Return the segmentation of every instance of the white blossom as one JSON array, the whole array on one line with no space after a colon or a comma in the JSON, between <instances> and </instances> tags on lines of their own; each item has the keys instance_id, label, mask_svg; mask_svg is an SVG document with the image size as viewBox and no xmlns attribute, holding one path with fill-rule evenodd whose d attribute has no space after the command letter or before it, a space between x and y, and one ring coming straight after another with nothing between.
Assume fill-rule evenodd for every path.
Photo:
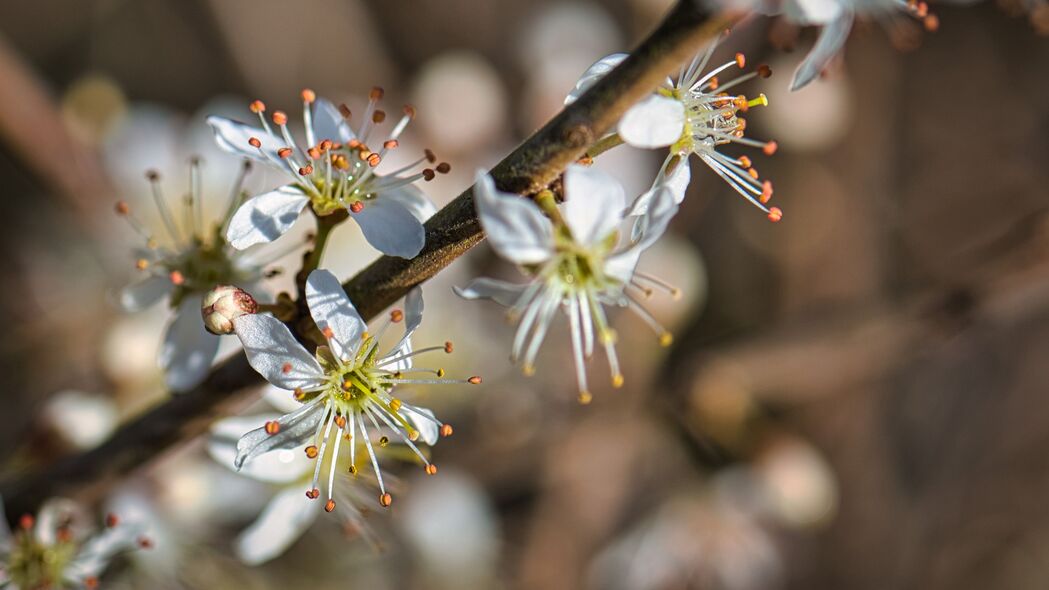
<instances>
[{"instance_id":1,"label":"white blossom","mask_svg":"<svg viewBox=\"0 0 1049 590\"><path fill-rule=\"evenodd\" d=\"M246 163L234 183L225 215L213 222L205 220L199 160L193 159L187 196L176 207L169 204L160 187L159 174L153 170L148 173L153 199L161 221L162 231L155 234L137 217L125 201L117 202L116 212L129 223L145 243L133 251L136 267L145 277L123 289L119 295L119 303L126 312L141 311L166 298L174 314L166 329L157 362L166 373L166 383L173 391L185 391L198 384L207 374L218 352L219 339L206 331L201 318L202 297L219 284L236 284L257 296L264 295L262 283L267 274L266 267L288 251L245 252L232 248L224 238L232 214L243 198L242 189L244 178L250 166Z\"/></svg>"},{"instance_id":2,"label":"white blossom","mask_svg":"<svg viewBox=\"0 0 1049 590\"><path fill-rule=\"evenodd\" d=\"M493 248L504 258L519 265L531 279L529 283L517 284L485 278L476 279L456 293L468 299L488 298L510 308L511 317L519 321L511 352L511 361L522 363L525 375L534 372L534 362L554 316L560 311L568 317L580 402L591 401L584 361L592 355L596 341L604 348L611 370L613 386L620 387L623 381L615 348L616 334L609 325L604 307L610 305L630 308L656 331L662 344L669 345L672 336L640 305L639 298L649 296L655 286L677 295L676 289L635 269L640 254L661 235L678 208L672 189L660 184L647 198L646 214L636 221L631 237L624 238L625 222L629 222L623 188L611 177L598 170L572 164L564 173L564 203L557 207L550 199L542 209L532 200L498 190L490 176L479 171L474 196L480 221Z\"/></svg>"},{"instance_id":3,"label":"white blossom","mask_svg":"<svg viewBox=\"0 0 1049 590\"><path fill-rule=\"evenodd\" d=\"M439 437L452 434L451 426L438 420L430 410L410 404L394 396L395 387L406 384L480 383L480 377L458 380L444 378L444 369L413 368L413 357L435 351L452 352L452 343L414 350L410 338L422 321L423 301L418 287L407 294L404 310L394 310L378 331L371 334L334 276L326 270L314 270L306 281L306 300L313 319L326 343L311 354L299 343L283 323L269 315L246 315L234 320L235 332L241 340L250 365L276 387L293 391L298 408L240 437L233 465L239 470L269 452L302 447L307 458L316 460L306 495L311 499L319 498L321 472L327 470L327 511L335 510L334 481L340 464L339 457L344 442L348 443L350 458L348 473L357 475L356 458L359 446L367 453L380 491L380 505L389 506L392 500L384 482L375 447L386 447L392 436L412 451L430 475L436 473L436 467L416 445L417 440L432 446ZM393 348L384 354L379 351L381 337L390 325L404 322L404 334Z\"/></svg>"},{"instance_id":4,"label":"white blossom","mask_svg":"<svg viewBox=\"0 0 1049 590\"><path fill-rule=\"evenodd\" d=\"M57 499L46 502L35 518L28 514L22 516L15 531L8 529L6 518L0 518L0 588L7 590L32 590L40 588L95 589L99 584L99 578L115 556L140 548L149 548L153 542L143 534L143 526L138 523L122 523L118 517L111 514L106 517L104 529L99 530L87 523L83 511L72 501Z\"/></svg>"},{"instance_id":5,"label":"white blossom","mask_svg":"<svg viewBox=\"0 0 1049 590\"><path fill-rule=\"evenodd\" d=\"M282 111L272 112L272 123L265 118L266 106L260 101L254 101L249 108L259 116L260 128L219 116L207 117L220 147L278 170L288 179L288 184L250 199L233 215L227 234L228 241L237 249L275 240L293 225L308 204L317 216L326 216L344 209L356 221L368 242L384 254L408 258L416 256L424 246L425 234L422 223L436 211L435 207L413 183L421 179L432 180L436 173L446 173L450 169L447 163L436 164L436 159L428 149L419 160L399 169L378 174L377 169L389 151L398 147L400 136L415 115L414 107L404 106L404 115L384 139L371 144L377 128L386 118L386 113L376 107L384 91L375 87L357 130L350 127L351 112L344 104L339 107L307 90L302 92L305 145L300 145L288 130L288 116ZM424 164L435 164L418 170Z\"/></svg>"},{"instance_id":6,"label":"white blossom","mask_svg":"<svg viewBox=\"0 0 1049 590\"><path fill-rule=\"evenodd\" d=\"M629 109L620 120L617 130L619 137L627 144L643 149L669 147L669 152L653 186L661 185L670 188L677 204L683 200L690 176L687 158L693 153L749 202L764 212L772 222L783 218L780 208L766 206L774 191L770 181L762 181L748 156L730 156L723 152L726 145L735 144L759 148L768 156L777 150L777 142L761 142L745 136L746 122L742 115L752 107L769 104L764 93L752 99L742 95L731 95L728 91L755 77L767 77L772 73L767 66L762 65L728 82L720 77L726 70L746 68L746 58L738 52L734 59L705 72L717 45L716 40L702 53L696 55L690 63L682 67L676 81L668 78L658 90ZM585 72L565 102L570 104L601 77L625 59L627 54L613 54L598 61ZM642 215L647 207L648 197L635 201L632 215Z\"/></svg>"}]
</instances>

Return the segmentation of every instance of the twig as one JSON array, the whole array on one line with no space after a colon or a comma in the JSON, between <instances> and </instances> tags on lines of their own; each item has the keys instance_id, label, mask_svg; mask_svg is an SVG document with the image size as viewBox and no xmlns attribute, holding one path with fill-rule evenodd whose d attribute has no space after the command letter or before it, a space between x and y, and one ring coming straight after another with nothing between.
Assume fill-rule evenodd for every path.
<instances>
[{"instance_id":1,"label":"twig","mask_svg":"<svg viewBox=\"0 0 1049 590\"><path fill-rule=\"evenodd\" d=\"M506 157L491 172L501 189L529 196L547 186L611 128L624 112L659 84L663 78L741 15L709 13L699 0L680 0L659 26L632 55ZM261 384L261 377L251 369L241 354L218 366L201 385L162 404L121 427L110 439L95 449L63 459L36 472L5 480L0 486L0 494L14 517L34 510L44 499L56 495L101 493L116 480L177 443L204 434L210 422L244 399L244 389ZM469 188L426 222L426 245L420 254L411 260L382 256L343 286L364 319L370 319L405 295L409 289L433 276L483 239L472 198Z\"/></svg>"}]
</instances>

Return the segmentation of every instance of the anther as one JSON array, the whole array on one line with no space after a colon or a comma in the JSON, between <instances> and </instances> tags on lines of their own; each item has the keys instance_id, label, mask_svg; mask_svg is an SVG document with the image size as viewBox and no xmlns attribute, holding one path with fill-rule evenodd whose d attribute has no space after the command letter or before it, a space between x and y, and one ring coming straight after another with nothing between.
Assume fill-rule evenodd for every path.
<instances>
[{"instance_id":1,"label":"anther","mask_svg":"<svg viewBox=\"0 0 1049 590\"><path fill-rule=\"evenodd\" d=\"M153 547L153 543L152 539L148 537L142 536L137 539L137 543L140 548L145 549L150 549Z\"/></svg>"},{"instance_id":2,"label":"anther","mask_svg":"<svg viewBox=\"0 0 1049 590\"><path fill-rule=\"evenodd\" d=\"M35 521L33 516L29 514L23 514L19 520L19 526L24 530L28 530L32 528Z\"/></svg>"},{"instance_id":3,"label":"anther","mask_svg":"<svg viewBox=\"0 0 1049 590\"><path fill-rule=\"evenodd\" d=\"M664 332L659 335L659 344L664 347L670 346L673 342L673 335L669 332Z\"/></svg>"},{"instance_id":4,"label":"anther","mask_svg":"<svg viewBox=\"0 0 1049 590\"><path fill-rule=\"evenodd\" d=\"M391 411L397 412L402 406L402 402L396 398L392 398L389 404Z\"/></svg>"},{"instance_id":5,"label":"anther","mask_svg":"<svg viewBox=\"0 0 1049 590\"><path fill-rule=\"evenodd\" d=\"M330 513L330 512L334 511L336 504L336 503L334 499L328 499L326 503L324 508L326 512Z\"/></svg>"},{"instance_id":6,"label":"anther","mask_svg":"<svg viewBox=\"0 0 1049 590\"><path fill-rule=\"evenodd\" d=\"M468 383L476 385L482 383L482 378L479 376L471 376L467 381Z\"/></svg>"},{"instance_id":7,"label":"anther","mask_svg":"<svg viewBox=\"0 0 1049 590\"><path fill-rule=\"evenodd\" d=\"M307 164L305 167L301 167L297 170L301 176L305 176L309 175L313 173L314 169L312 165Z\"/></svg>"},{"instance_id":8,"label":"anther","mask_svg":"<svg viewBox=\"0 0 1049 590\"><path fill-rule=\"evenodd\" d=\"M422 172L423 177L425 181L432 181L435 176L435 171L429 168L425 168Z\"/></svg>"},{"instance_id":9,"label":"anther","mask_svg":"<svg viewBox=\"0 0 1049 590\"><path fill-rule=\"evenodd\" d=\"M389 443L389 438L385 436L382 436L379 440L379 446L383 448L385 448Z\"/></svg>"},{"instance_id":10,"label":"anther","mask_svg":"<svg viewBox=\"0 0 1049 590\"><path fill-rule=\"evenodd\" d=\"M373 153L368 156L367 160L369 165L374 168L379 165L381 161L381 157L376 153Z\"/></svg>"},{"instance_id":11,"label":"anther","mask_svg":"<svg viewBox=\"0 0 1049 590\"><path fill-rule=\"evenodd\" d=\"M534 375L536 371L536 369L534 365L526 363L522 367L522 372L524 376L528 377Z\"/></svg>"},{"instance_id":12,"label":"anther","mask_svg":"<svg viewBox=\"0 0 1049 590\"><path fill-rule=\"evenodd\" d=\"M446 423L441 425L439 432L440 436L445 437L450 437L453 433L453 427L449 424Z\"/></svg>"},{"instance_id":13,"label":"anther","mask_svg":"<svg viewBox=\"0 0 1049 590\"><path fill-rule=\"evenodd\" d=\"M119 523L119 518L113 513L106 514L105 525L108 528L115 528Z\"/></svg>"},{"instance_id":14,"label":"anther","mask_svg":"<svg viewBox=\"0 0 1049 590\"><path fill-rule=\"evenodd\" d=\"M267 434L272 436L278 434L280 431L280 423L276 421L267 421L265 424L265 431Z\"/></svg>"},{"instance_id":15,"label":"anther","mask_svg":"<svg viewBox=\"0 0 1049 590\"><path fill-rule=\"evenodd\" d=\"M135 265L138 270L145 270L149 266L149 262L145 259L141 258L136 260Z\"/></svg>"},{"instance_id":16,"label":"anther","mask_svg":"<svg viewBox=\"0 0 1049 590\"><path fill-rule=\"evenodd\" d=\"M155 170L148 170L146 173L146 177L149 181L154 182L160 179L160 173Z\"/></svg>"},{"instance_id":17,"label":"anther","mask_svg":"<svg viewBox=\"0 0 1049 590\"><path fill-rule=\"evenodd\" d=\"M174 270L169 273L169 278L172 284L177 286L181 285L185 282L185 278L183 274L178 270Z\"/></svg>"},{"instance_id":18,"label":"anther","mask_svg":"<svg viewBox=\"0 0 1049 590\"><path fill-rule=\"evenodd\" d=\"M129 205L124 201L118 201L115 205L114 209L118 215L125 216L129 214L130 210Z\"/></svg>"},{"instance_id":19,"label":"anther","mask_svg":"<svg viewBox=\"0 0 1049 590\"><path fill-rule=\"evenodd\" d=\"M283 374L287 374L291 373L292 369L293 368L291 363L290 362L286 362L282 365L281 370Z\"/></svg>"},{"instance_id":20,"label":"anther","mask_svg":"<svg viewBox=\"0 0 1049 590\"><path fill-rule=\"evenodd\" d=\"M333 142L329 139L325 139L320 142L319 146L321 150L326 151L333 149Z\"/></svg>"},{"instance_id":21,"label":"anther","mask_svg":"<svg viewBox=\"0 0 1049 590\"><path fill-rule=\"evenodd\" d=\"M334 334L333 329L329 326L325 326L322 330L322 334L326 339L330 340L334 338Z\"/></svg>"},{"instance_id":22,"label":"anther","mask_svg":"<svg viewBox=\"0 0 1049 590\"><path fill-rule=\"evenodd\" d=\"M254 137L250 137L248 141L249 145L250 145L255 148L260 148L261 146L261 142L258 138Z\"/></svg>"},{"instance_id":23,"label":"anther","mask_svg":"<svg viewBox=\"0 0 1049 590\"><path fill-rule=\"evenodd\" d=\"M288 119L287 115L282 111L275 111L272 116L272 119L275 124L283 126L287 123Z\"/></svg>"},{"instance_id":24,"label":"anther","mask_svg":"<svg viewBox=\"0 0 1049 590\"><path fill-rule=\"evenodd\" d=\"M348 469L348 473L352 475L356 475L358 471L356 466L354 465L350 465Z\"/></svg>"},{"instance_id":25,"label":"anther","mask_svg":"<svg viewBox=\"0 0 1049 590\"><path fill-rule=\"evenodd\" d=\"M398 323L402 321L404 317L403 311L399 309L395 309L390 312L390 320L395 323Z\"/></svg>"},{"instance_id":26,"label":"anther","mask_svg":"<svg viewBox=\"0 0 1049 590\"><path fill-rule=\"evenodd\" d=\"M301 93L302 98L305 103L313 103L316 99L316 95L314 91L308 88L302 90Z\"/></svg>"},{"instance_id":27,"label":"anther","mask_svg":"<svg viewBox=\"0 0 1049 590\"><path fill-rule=\"evenodd\" d=\"M392 503L392 496L388 493L383 493L379 499L380 504L384 507L389 507Z\"/></svg>"},{"instance_id":28,"label":"anther","mask_svg":"<svg viewBox=\"0 0 1049 590\"><path fill-rule=\"evenodd\" d=\"M385 141L383 145L385 149L393 149L398 148L399 144L398 140L394 139L390 139Z\"/></svg>"},{"instance_id":29,"label":"anther","mask_svg":"<svg viewBox=\"0 0 1049 590\"><path fill-rule=\"evenodd\" d=\"M444 344L444 351L449 354L453 352L454 348L453 343L450 341L446 341Z\"/></svg>"},{"instance_id":30,"label":"anther","mask_svg":"<svg viewBox=\"0 0 1049 590\"><path fill-rule=\"evenodd\" d=\"M96 590L99 586L99 579L94 576L89 576L83 579L83 586L89 590Z\"/></svg>"},{"instance_id":31,"label":"anther","mask_svg":"<svg viewBox=\"0 0 1049 590\"><path fill-rule=\"evenodd\" d=\"M425 466L425 472L429 475L435 475L437 472L437 466L431 463Z\"/></svg>"},{"instance_id":32,"label":"anther","mask_svg":"<svg viewBox=\"0 0 1049 590\"><path fill-rule=\"evenodd\" d=\"M766 64L762 64L757 67L757 73L759 77L764 78L768 78L772 75L772 71L770 67Z\"/></svg>"},{"instance_id":33,"label":"anther","mask_svg":"<svg viewBox=\"0 0 1049 590\"><path fill-rule=\"evenodd\" d=\"M363 210L364 206L363 202L359 201L356 201L350 205L351 212L355 213L359 213Z\"/></svg>"},{"instance_id":34,"label":"anther","mask_svg":"<svg viewBox=\"0 0 1049 590\"><path fill-rule=\"evenodd\" d=\"M265 112L266 108L265 104L260 100L256 100L251 102L249 106L249 110L253 113L257 114L263 112Z\"/></svg>"},{"instance_id":35,"label":"anther","mask_svg":"<svg viewBox=\"0 0 1049 590\"><path fill-rule=\"evenodd\" d=\"M578 393L577 400L582 405L586 405L590 404L593 398L592 394L587 391L582 391Z\"/></svg>"},{"instance_id":36,"label":"anther","mask_svg":"<svg viewBox=\"0 0 1049 590\"><path fill-rule=\"evenodd\" d=\"M315 488L306 491L306 497L310 499L314 499L318 498L320 493L319 489Z\"/></svg>"},{"instance_id":37,"label":"anther","mask_svg":"<svg viewBox=\"0 0 1049 590\"><path fill-rule=\"evenodd\" d=\"M712 76L708 82L708 84L711 90L713 90L717 89L719 85L719 81L717 76Z\"/></svg>"},{"instance_id":38,"label":"anther","mask_svg":"<svg viewBox=\"0 0 1049 590\"><path fill-rule=\"evenodd\" d=\"M777 207L772 207L769 211L767 217L772 223L778 222L782 219L783 213L781 209Z\"/></svg>"},{"instance_id":39,"label":"anther","mask_svg":"<svg viewBox=\"0 0 1049 590\"><path fill-rule=\"evenodd\" d=\"M615 388L621 388L624 383L624 375L617 373L612 378L612 386Z\"/></svg>"},{"instance_id":40,"label":"anther","mask_svg":"<svg viewBox=\"0 0 1049 590\"><path fill-rule=\"evenodd\" d=\"M411 119L414 119L417 113L415 108L411 105L404 105L403 110L404 114Z\"/></svg>"},{"instance_id":41,"label":"anther","mask_svg":"<svg viewBox=\"0 0 1049 590\"><path fill-rule=\"evenodd\" d=\"M441 162L443 163L438 164L435 169L437 173L443 174L447 174L450 170L450 164L446 162Z\"/></svg>"},{"instance_id":42,"label":"anther","mask_svg":"<svg viewBox=\"0 0 1049 590\"><path fill-rule=\"evenodd\" d=\"M307 150L307 154L311 160L318 160L321 156L321 150L317 147L312 147Z\"/></svg>"},{"instance_id":43,"label":"anther","mask_svg":"<svg viewBox=\"0 0 1049 590\"><path fill-rule=\"evenodd\" d=\"M384 95L384 89L376 86L371 89L369 96L370 100L378 101L382 99Z\"/></svg>"},{"instance_id":44,"label":"anther","mask_svg":"<svg viewBox=\"0 0 1049 590\"><path fill-rule=\"evenodd\" d=\"M760 199L761 203L767 203L771 198L773 194L773 186L771 181L766 180L762 186L762 194L760 195Z\"/></svg>"},{"instance_id":45,"label":"anther","mask_svg":"<svg viewBox=\"0 0 1049 590\"><path fill-rule=\"evenodd\" d=\"M377 124L381 123L385 121L386 115L385 111L381 110L376 110L372 116L372 121Z\"/></svg>"},{"instance_id":46,"label":"anther","mask_svg":"<svg viewBox=\"0 0 1049 590\"><path fill-rule=\"evenodd\" d=\"M741 69L745 67L746 59L744 54L737 52L735 55L735 59L737 66Z\"/></svg>"},{"instance_id":47,"label":"anther","mask_svg":"<svg viewBox=\"0 0 1049 590\"><path fill-rule=\"evenodd\" d=\"M302 401L306 398L306 393L300 388L296 388L293 392L293 398L297 401Z\"/></svg>"},{"instance_id":48,"label":"anther","mask_svg":"<svg viewBox=\"0 0 1049 590\"><path fill-rule=\"evenodd\" d=\"M938 30L939 26L939 21L938 17L934 14L930 14L923 19L923 24L926 31L930 32L934 32Z\"/></svg>"},{"instance_id":49,"label":"anther","mask_svg":"<svg viewBox=\"0 0 1049 590\"><path fill-rule=\"evenodd\" d=\"M433 151L429 149L424 149L424 153L426 160L430 163L436 163L437 159Z\"/></svg>"},{"instance_id":50,"label":"anther","mask_svg":"<svg viewBox=\"0 0 1049 590\"><path fill-rule=\"evenodd\" d=\"M408 439L413 442L417 441L420 435L419 431L412 428L408 428L407 433Z\"/></svg>"},{"instance_id":51,"label":"anther","mask_svg":"<svg viewBox=\"0 0 1049 590\"><path fill-rule=\"evenodd\" d=\"M347 119L347 120L351 118L352 111L348 107L346 104L343 103L338 106L339 111L343 118Z\"/></svg>"},{"instance_id":52,"label":"anther","mask_svg":"<svg viewBox=\"0 0 1049 590\"><path fill-rule=\"evenodd\" d=\"M335 423L339 429L343 429L346 427L347 421L345 417L341 415L335 417Z\"/></svg>"},{"instance_id":53,"label":"anther","mask_svg":"<svg viewBox=\"0 0 1049 590\"><path fill-rule=\"evenodd\" d=\"M436 372L437 377L439 378L443 378L446 374L444 369L442 368L438 368Z\"/></svg>"},{"instance_id":54,"label":"anther","mask_svg":"<svg viewBox=\"0 0 1049 590\"><path fill-rule=\"evenodd\" d=\"M319 451L317 445L310 445L305 448L305 453L307 457L311 459L315 459L318 455Z\"/></svg>"},{"instance_id":55,"label":"anther","mask_svg":"<svg viewBox=\"0 0 1049 590\"><path fill-rule=\"evenodd\" d=\"M776 141L769 141L763 146L762 150L765 155L770 156L776 153L778 149L778 145Z\"/></svg>"},{"instance_id":56,"label":"anther","mask_svg":"<svg viewBox=\"0 0 1049 590\"><path fill-rule=\"evenodd\" d=\"M744 155L739 157L738 162L741 167L748 169L752 167L752 162L750 158Z\"/></svg>"},{"instance_id":57,"label":"anther","mask_svg":"<svg viewBox=\"0 0 1049 590\"><path fill-rule=\"evenodd\" d=\"M292 149L288 147L284 147L277 150L277 156L283 159L290 157L292 153Z\"/></svg>"}]
</instances>

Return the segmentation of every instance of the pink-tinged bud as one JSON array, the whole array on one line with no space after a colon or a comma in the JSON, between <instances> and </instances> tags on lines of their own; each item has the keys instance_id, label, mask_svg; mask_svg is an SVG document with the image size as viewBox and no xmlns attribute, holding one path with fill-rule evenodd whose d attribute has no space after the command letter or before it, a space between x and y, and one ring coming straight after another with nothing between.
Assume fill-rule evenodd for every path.
<instances>
[{"instance_id":1,"label":"pink-tinged bud","mask_svg":"<svg viewBox=\"0 0 1049 590\"><path fill-rule=\"evenodd\" d=\"M218 335L232 333L234 329L234 320L244 315L257 313L258 304L247 292L237 287L229 285L223 285L216 287L206 294L202 303L201 313L206 328L210 333Z\"/></svg>"}]
</instances>

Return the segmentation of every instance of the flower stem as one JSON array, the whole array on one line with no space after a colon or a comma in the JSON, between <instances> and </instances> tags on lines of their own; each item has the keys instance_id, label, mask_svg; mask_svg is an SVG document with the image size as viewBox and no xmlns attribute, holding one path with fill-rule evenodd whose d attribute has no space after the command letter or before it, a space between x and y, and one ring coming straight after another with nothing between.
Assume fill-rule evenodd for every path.
<instances>
[{"instance_id":1,"label":"flower stem","mask_svg":"<svg viewBox=\"0 0 1049 590\"><path fill-rule=\"evenodd\" d=\"M613 133L604 137L588 149L586 153L587 158L593 159L607 151L624 143L624 142L618 133Z\"/></svg>"},{"instance_id":2,"label":"flower stem","mask_svg":"<svg viewBox=\"0 0 1049 590\"><path fill-rule=\"evenodd\" d=\"M303 257L303 265L301 269L296 275L296 283L300 304L305 305L305 286L310 273L318 268L323 258L324 251L332 230L348 218L347 212L343 209L339 209L328 215L315 215L317 227L313 248L305 253Z\"/></svg>"}]
</instances>

